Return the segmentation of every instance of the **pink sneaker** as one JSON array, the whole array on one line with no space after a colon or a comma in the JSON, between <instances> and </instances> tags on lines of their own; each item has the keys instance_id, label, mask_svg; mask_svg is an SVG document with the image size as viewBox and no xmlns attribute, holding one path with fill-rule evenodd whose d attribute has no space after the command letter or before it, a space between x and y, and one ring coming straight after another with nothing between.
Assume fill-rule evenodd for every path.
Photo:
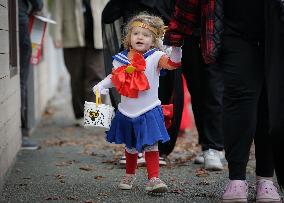
<instances>
[{"instance_id":1,"label":"pink sneaker","mask_svg":"<svg viewBox=\"0 0 284 203\"><path fill-rule=\"evenodd\" d=\"M256 202L280 202L281 200L281 199L277 191L277 188L276 188L271 180L263 179L261 179L256 182Z\"/></svg>"},{"instance_id":2,"label":"pink sneaker","mask_svg":"<svg viewBox=\"0 0 284 203\"><path fill-rule=\"evenodd\" d=\"M226 187L225 186L225 191L223 195L223 201L221 202L247 202L248 188L247 182L244 180L230 180Z\"/></svg>"}]
</instances>

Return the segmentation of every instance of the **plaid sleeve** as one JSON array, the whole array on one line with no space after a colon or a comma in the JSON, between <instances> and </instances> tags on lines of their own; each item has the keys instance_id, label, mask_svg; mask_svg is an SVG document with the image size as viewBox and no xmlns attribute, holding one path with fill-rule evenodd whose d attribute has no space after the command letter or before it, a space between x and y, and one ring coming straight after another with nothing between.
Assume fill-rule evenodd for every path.
<instances>
[{"instance_id":1,"label":"plaid sleeve","mask_svg":"<svg viewBox=\"0 0 284 203\"><path fill-rule=\"evenodd\" d=\"M164 43L165 45L176 46L181 46L183 43L184 35L188 35L192 34L194 28L197 21L199 5L199 0L177 0L175 5L175 9L168 26L168 29L165 34L164 39Z\"/></svg>"}]
</instances>

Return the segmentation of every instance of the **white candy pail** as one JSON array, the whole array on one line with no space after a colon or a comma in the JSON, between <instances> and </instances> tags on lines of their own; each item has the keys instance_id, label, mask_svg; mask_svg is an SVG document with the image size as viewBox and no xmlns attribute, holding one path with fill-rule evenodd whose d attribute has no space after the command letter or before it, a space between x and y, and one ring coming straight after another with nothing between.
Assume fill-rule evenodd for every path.
<instances>
[{"instance_id":1,"label":"white candy pail","mask_svg":"<svg viewBox=\"0 0 284 203\"><path fill-rule=\"evenodd\" d=\"M93 102L89 102L85 101L84 108L84 127L101 127L107 129L105 130L109 130L111 122L115 114L114 112L114 108L111 106L104 104L97 104Z\"/></svg>"}]
</instances>

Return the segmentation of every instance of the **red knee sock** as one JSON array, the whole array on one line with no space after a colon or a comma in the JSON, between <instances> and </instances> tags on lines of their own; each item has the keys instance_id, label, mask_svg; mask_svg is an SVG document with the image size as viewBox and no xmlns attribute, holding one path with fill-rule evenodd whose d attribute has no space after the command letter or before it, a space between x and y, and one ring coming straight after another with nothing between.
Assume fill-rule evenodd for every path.
<instances>
[{"instance_id":1,"label":"red knee sock","mask_svg":"<svg viewBox=\"0 0 284 203\"><path fill-rule=\"evenodd\" d=\"M145 157L147 168L148 174L148 178L149 180L154 177L159 177L159 151L147 151L149 152L145 152Z\"/></svg>"},{"instance_id":2,"label":"red knee sock","mask_svg":"<svg viewBox=\"0 0 284 203\"><path fill-rule=\"evenodd\" d=\"M135 169L136 171L137 165L138 153L133 154L129 153L125 150L126 162L126 174L135 174Z\"/></svg>"}]
</instances>

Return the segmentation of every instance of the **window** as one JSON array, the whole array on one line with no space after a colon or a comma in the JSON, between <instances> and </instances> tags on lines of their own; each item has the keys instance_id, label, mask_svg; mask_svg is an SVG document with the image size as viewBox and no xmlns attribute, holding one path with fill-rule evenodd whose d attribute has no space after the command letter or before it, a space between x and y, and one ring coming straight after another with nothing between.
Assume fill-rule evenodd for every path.
<instances>
[{"instance_id":1,"label":"window","mask_svg":"<svg viewBox=\"0 0 284 203\"><path fill-rule=\"evenodd\" d=\"M10 66L10 77L12 77L17 74L18 70L17 65L18 67L18 60L17 55L18 57L17 40L17 16L17 1L15 0L8 0L8 6L9 24L9 48Z\"/></svg>"}]
</instances>

